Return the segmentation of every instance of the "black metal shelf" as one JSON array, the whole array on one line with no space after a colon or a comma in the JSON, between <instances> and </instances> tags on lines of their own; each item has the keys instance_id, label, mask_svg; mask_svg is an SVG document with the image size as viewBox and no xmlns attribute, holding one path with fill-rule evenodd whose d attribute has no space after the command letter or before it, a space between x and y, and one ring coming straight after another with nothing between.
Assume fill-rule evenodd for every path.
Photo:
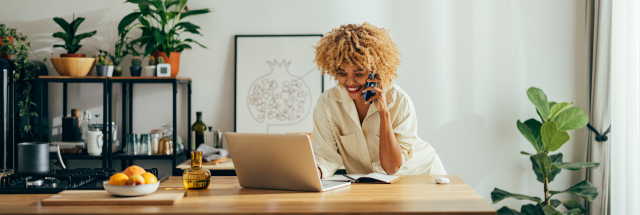
<instances>
[{"instance_id":1,"label":"black metal shelf","mask_svg":"<svg viewBox=\"0 0 640 215\"><path fill-rule=\"evenodd\" d=\"M126 134L133 133L133 120L127 117L132 115L133 111L133 84L172 84L173 108L172 110L173 114L172 122L173 128L173 140L177 140L177 84L186 84L188 89L188 96L187 124L190 130L191 118L191 79L182 77L114 77L92 76L39 76L37 81L41 85L41 89L47 83L54 82L63 83L63 116L67 116L67 83L103 83L103 125L108 125L108 122L112 122L112 95L113 83L120 83L122 87L122 110L123 114L122 119L122 137L126 140ZM124 168L134 160L141 159L172 159L173 175L181 175L182 170L176 169L178 155L185 155L185 153L175 153L171 155L114 155L111 151L106 149L111 149L110 133L111 126L104 126L103 137L107 147L103 147L103 156L97 156L91 157L78 155L77 157L66 155L69 157L64 159L103 159L103 168L113 168L112 161L115 159L122 160L121 164ZM188 151L192 150L190 144L192 135L188 135L186 149ZM177 151L177 144L173 144L173 152ZM43 109L39 107L39 113L44 113ZM42 130L42 121L40 124L40 130ZM126 147L126 143L123 143L123 147ZM40 101L41 105L45 101ZM39 132L41 136L43 132ZM127 103L129 104L127 110Z\"/></svg>"},{"instance_id":2,"label":"black metal shelf","mask_svg":"<svg viewBox=\"0 0 640 215\"><path fill-rule=\"evenodd\" d=\"M62 159L65 160L100 160L105 158L105 156L99 155L85 155L87 154L78 155L62 154Z\"/></svg>"}]
</instances>

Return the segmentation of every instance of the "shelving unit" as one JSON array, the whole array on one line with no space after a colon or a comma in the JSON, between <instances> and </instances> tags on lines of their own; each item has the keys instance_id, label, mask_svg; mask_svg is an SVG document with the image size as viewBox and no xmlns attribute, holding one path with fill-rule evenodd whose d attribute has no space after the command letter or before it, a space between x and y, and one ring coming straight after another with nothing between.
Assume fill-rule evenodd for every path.
<instances>
[{"instance_id":1,"label":"shelving unit","mask_svg":"<svg viewBox=\"0 0 640 215\"><path fill-rule=\"evenodd\" d=\"M177 102L178 84L187 84L188 92L187 125L191 125L191 79L183 77L113 77L91 76L78 77L72 76L39 76L37 81L41 88L47 83L56 82L63 84L63 116L67 115L67 83L103 83L103 125L113 121L112 116L112 91L114 83L120 83L122 88L122 136L123 148L128 143L123 143L126 138L126 134L133 133L133 121L131 118L133 111L133 88L134 84L172 84L173 108L173 116L172 120L173 128L173 151L176 152L177 148L176 139L177 141ZM168 159L172 160L172 169L173 175L180 175L182 170L176 168L178 156L186 155L184 152L170 155L135 155L113 154L111 150L111 140L110 133L111 126L103 126L103 139L105 144L103 148L103 155L98 156L86 155L63 155L63 159L76 159L80 160L101 159L103 162L102 168L113 168L112 162L114 159L120 160L124 168L134 160L143 159ZM190 151L191 136L189 134L185 146L185 150ZM43 109L39 107L39 113L44 113Z\"/></svg>"}]
</instances>

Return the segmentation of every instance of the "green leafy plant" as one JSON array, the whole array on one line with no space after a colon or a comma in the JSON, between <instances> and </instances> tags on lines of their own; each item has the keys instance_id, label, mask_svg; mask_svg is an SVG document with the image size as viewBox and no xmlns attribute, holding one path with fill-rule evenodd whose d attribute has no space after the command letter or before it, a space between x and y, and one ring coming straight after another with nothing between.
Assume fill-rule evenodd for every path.
<instances>
[{"instance_id":1,"label":"green leafy plant","mask_svg":"<svg viewBox=\"0 0 640 215\"><path fill-rule=\"evenodd\" d=\"M522 122L517 120L517 128L532 145L537 153L519 152L530 157L532 168L536 175L539 182L544 183L544 201L538 197L516 194L496 188L491 192L491 197L494 204L508 198L532 201L538 204L531 204L523 205L520 212L504 206L498 210L498 214L543 214L547 215L578 214L586 213L586 209L579 203L572 199L561 201L551 198L555 195L565 193L577 195L590 202L598 196L597 188L592 186L586 179L563 191L550 191L548 185L563 169L575 171L584 168L596 169L600 163L568 162L563 162L563 153L548 154L557 150L570 139L567 130L580 129L588 123L588 117L580 107L571 107L573 103L560 102L562 103L548 102L546 94L540 89L532 87L527 90L528 98L534 105L541 121L532 118ZM562 213L556 209L561 204L569 211Z\"/></svg>"},{"instance_id":2,"label":"green leafy plant","mask_svg":"<svg viewBox=\"0 0 640 215\"><path fill-rule=\"evenodd\" d=\"M36 104L33 100L33 85L37 76L36 72L39 68L32 63L29 59L29 54L31 51L30 43L27 41L27 37L18 32L15 28L10 28L0 22L0 38L3 38L2 45L0 48L1 52L11 55L13 55L14 61L13 61L15 72L13 79L14 83L21 85L19 92L22 96L18 103L18 114L20 117L27 116L28 119L24 122L20 121L21 124L19 128L21 139L30 137L32 141L37 141L37 131L32 127L31 122L37 118L38 114L32 110ZM42 61L46 62L46 58ZM7 39L12 37L12 40Z\"/></svg>"},{"instance_id":3,"label":"green leafy plant","mask_svg":"<svg viewBox=\"0 0 640 215\"><path fill-rule=\"evenodd\" d=\"M64 45L57 44L53 46L55 48L60 47L66 49L68 54L74 54L83 46L78 43L83 39L88 38L93 36L98 32L96 31L88 32L76 35L78 27L86 18L80 17L75 19L70 23L59 17L52 18L65 32L57 32L52 35L65 41Z\"/></svg>"},{"instance_id":4,"label":"green leafy plant","mask_svg":"<svg viewBox=\"0 0 640 215\"><path fill-rule=\"evenodd\" d=\"M209 13L210 9L189 10L187 6L187 0L127 0L126 3L133 3L138 5L140 10L129 14L122 19L118 26L118 31L123 32L130 26L135 27L139 27L142 31L141 37L132 42L142 47L144 46L144 56L148 55L155 51L164 52L169 57L171 52L181 52L186 49L193 49L189 43L194 43L203 48L207 48L191 38L181 39L180 37L184 32L203 36L199 31L200 27L190 22L181 21L185 18L190 16ZM137 20L138 22L132 25Z\"/></svg>"}]
</instances>

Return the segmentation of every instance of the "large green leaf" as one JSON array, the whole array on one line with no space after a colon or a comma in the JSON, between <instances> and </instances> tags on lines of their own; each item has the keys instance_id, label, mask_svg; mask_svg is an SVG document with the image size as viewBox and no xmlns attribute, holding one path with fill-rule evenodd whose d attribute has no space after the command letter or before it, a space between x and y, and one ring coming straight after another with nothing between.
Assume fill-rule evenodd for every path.
<instances>
[{"instance_id":1,"label":"large green leaf","mask_svg":"<svg viewBox=\"0 0 640 215\"><path fill-rule=\"evenodd\" d=\"M548 121L543 124L540 131L542 138L542 140L545 150L550 151L554 151L558 150L561 146L569 140L569 136L567 132L563 130L559 130L557 123L552 121Z\"/></svg>"},{"instance_id":2,"label":"large green leaf","mask_svg":"<svg viewBox=\"0 0 640 215\"><path fill-rule=\"evenodd\" d=\"M57 32L55 33L51 36L59 38L65 41L65 43L68 39L68 35L66 33L62 32Z\"/></svg>"},{"instance_id":3,"label":"large green leaf","mask_svg":"<svg viewBox=\"0 0 640 215\"><path fill-rule=\"evenodd\" d=\"M582 206L581 204L576 201L572 199L570 199L563 201L562 204L563 205L569 210L578 209L580 210L580 213L586 213L587 209Z\"/></svg>"},{"instance_id":4,"label":"large green leaf","mask_svg":"<svg viewBox=\"0 0 640 215\"><path fill-rule=\"evenodd\" d=\"M547 121L551 120L556 117L561 113L571 107L571 106L574 102L569 103L563 102L552 105L550 110L549 117ZM551 101L550 104L551 106Z\"/></svg>"},{"instance_id":5,"label":"large green leaf","mask_svg":"<svg viewBox=\"0 0 640 215\"><path fill-rule=\"evenodd\" d=\"M557 208L561 203L561 201L556 199L550 199L549 202L550 200L550 205L554 207L555 208ZM543 203L546 207L546 202L544 202Z\"/></svg>"},{"instance_id":6,"label":"large green leaf","mask_svg":"<svg viewBox=\"0 0 640 215\"><path fill-rule=\"evenodd\" d=\"M584 113L582 109L578 107L571 107L559 114L553 121L557 122L559 129L564 131L582 128L588 123L588 116Z\"/></svg>"},{"instance_id":7,"label":"large green leaf","mask_svg":"<svg viewBox=\"0 0 640 215\"><path fill-rule=\"evenodd\" d=\"M519 212L505 206L504 206L498 210L497 211L497 215L521 215L523 214Z\"/></svg>"},{"instance_id":8,"label":"large green leaf","mask_svg":"<svg viewBox=\"0 0 640 215\"><path fill-rule=\"evenodd\" d=\"M545 151L545 150L541 137L540 133L540 129L542 125L540 122L534 119L530 119L524 122L523 124L519 119L517 122L517 127L522 134L533 146L536 150L537 152L541 152Z\"/></svg>"},{"instance_id":9,"label":"large green leaf","mask_svg":"<svg viewBox=\"0 0 640 215\"><path fill-rule=\"evenodd\" d=\"M534 204L526 204L528 205L523 205L522 204L520 213L527 215L536 215L543 214L542 207L540 204L532 205Z\"/></svg>"},{"instance_id":10,"label":"large green leaf","mask_svg":"<svg viewBox=\"0 0 640 215\"><path fill-rule=\"evenodd\" d=\"M549 191L550 194L553 195L561 193L568 193L580 196L585 199L589 201L593 201L598 195L598 193L597 188L592 185L586 180L580 182L569 188L563 191Z\"/></svg>"},{"instance_id":11,"label":"large green leaf","mask_svg":"<svg viewBox=\"0 0 640 215\"><path fill-rule=\"evenodd\" d=\"M118 25L118 34L121 35L124 31L127 26L128 26L141 16L141 13L139 12L134 12L132 13L131 13L122 18L122 19Z\"/></svg>"},{"instance_id":12,"label":"large green leaf","mask_svg":"<svg viewBox=\"0 0 640 215\"><path fill-rule=\"evenodd\" d=\"M533 155L533 154L528 152L522 151L521 150L520 154L525 155Z\"/></svg>"},{"instance_id":13,"label":"large green leaf","mask_svg":"<svg viewBox=\"0 0 640 215\"><path fill-rule=\"evenodd\" d=\"M94 36L97 32L98 31L94 31L92 32L88 32L81 34L77 35L73 40L72 44L74 45L78 45L81 40L86 38Z\"/></svg>"},{"instance_id":14,"label":"large green leaf","mask_svg":"<svg viewBox=\"0 0 640 215\"><path fill-rule=\"evenodd\" d=\"M149 0L127 0L126 2L142 5L144 5L148 6L153 5Z\"/></svg>"},{"instance_id":15,"label":"large green leaf","mask_svg":"<svg viewBox=\"0 0 640 215\"><path fill-rule=\"evenodd\" d=\"M552 161L550 157L545 153L543 152L538 153L538 154L530 156L530 159L532 163L532 168L534 172L537 176L537 180L544 184L545 181L544 179L545 177L549 178L549 182L551 182L554 178L551 173L551 165Z\"/></svg>"},{"instance_id":16,"label":"large green leaf","mask_svg":"<svg viewBox=\"0 0 640 215\"><path fill-rule=\"evenodd\" d=\"M77 19L71 22L69 27L70 31L70 33L69 34L75 37L75 34L80 24L86 19L83 17L78 17Z\"/></svg>"},{"instance_id":17,"label":"large green leaf","mask_svg":"<svg viewBox=\"0 0 640 215\"><path fill-rule=\"evenodd\" d=\"M552 165L552 169L565 169L574 171L582 168L586 168L595 169L599 167L600 163L584 162L553 162Z\"/></svg>"},{"instance_id":18,"label":"large green leaf","mask_svg":"<svg viewBox=\"0 0 640 215\"><path fill-rule=\"evenodd\" d=\"M494 189L491 193L491 198L493 202L493 204L497 203L507 198L512 198L520 200L528 200L533 201L539 203L542 201L540 198L518 194L509 193L509 192L496 188L494 188Z\"/></svg>"},{"instance_id":19,"label":"large green leaf","mask_svg":"<svg viewBox=\"0 0 640 215\"><path fill-rule=\"evenodd\" d=\"M180 19L181 20L187 17L195 15L204 14L211 12L210 9L206 8L204 9L192 10L185 12L181 14Z\"/></svg>"},{"instance_id":20,"label":"large green leaf","mask_svg":"<svg viewBox=\"0 0 640 215\"><path fill-rule=\"evenodd\" d=\"M549 108L546 94L540 89L533 87L532 87L527 90L527 95L529 99L534 105L540 116L542 120L544 120L548 119L549 113Z\"/></svg>"},{"instance_id":21,"label":"large green leaf","mask_svg":"<svg viewBox=\"0 0 640 215\"><path fill-rule=\"evenodd\" d=\"M575 215L580 213L580 210L578 209L574 209L567 212L562 213L557 210L552 206L546 206L542 208L545 215Z\"/></svg>"},{"instance_id":22,"label":"large green leaf","mask_svg":"<svg viewBox=\"0 0 640 215\"><path fill-rule=\"evenodd\" d=\"M69 23L65 20L59 17L56 17L52 19L62 28L62 30L63 28L68 35L69 31L68 33L69 26Z\"/></svg>"},{"instance_id":23,"label":"large green leaf","mask_svg":"<svg viewBox=\"0 0 640 215\"><path fill-rule=\"evenodd\" d=\"M177 0L166 0L165 3L165 8L169 9L172 5L175 5L181 2Z\"/></svg>"}]
</instances>

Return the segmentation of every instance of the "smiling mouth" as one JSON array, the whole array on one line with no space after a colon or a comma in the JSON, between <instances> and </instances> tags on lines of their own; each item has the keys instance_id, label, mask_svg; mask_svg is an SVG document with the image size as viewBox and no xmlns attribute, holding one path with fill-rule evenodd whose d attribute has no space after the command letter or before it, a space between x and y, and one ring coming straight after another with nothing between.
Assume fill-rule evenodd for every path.
<instances>
[{"instance_id":1,"label":"smiling mouth","mask_svg":"<svg viewBox=\"0 0 640 215\"><path fill-rule=\"evenodd\" d=\"M345 87L349 93L353 94L358 93L359 93L360 89L361 91L362 86L356 87L351 87L345 86Z\"/></svg>"}]
</instances>

